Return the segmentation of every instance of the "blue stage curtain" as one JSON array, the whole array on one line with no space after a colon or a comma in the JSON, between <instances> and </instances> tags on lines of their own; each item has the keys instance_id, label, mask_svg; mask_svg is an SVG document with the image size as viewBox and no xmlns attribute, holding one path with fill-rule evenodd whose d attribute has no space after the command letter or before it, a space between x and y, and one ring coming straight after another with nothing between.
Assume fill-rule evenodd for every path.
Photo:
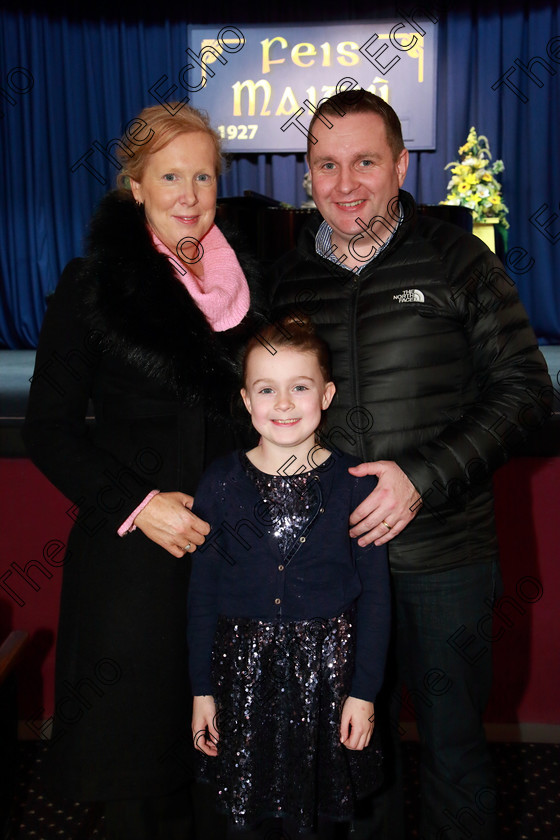
<instances>
[{"instance_id":1,"label":"blue stage curtain","mask_svg":"<svg viewBox=\"0 0 560 840\"><path fill-rule=\"evenodd\" d=\"M148 89L165 74L171 86L187 60L188 24L93 21L78 22L35 13L0 12L0 140L1 144L0 239L0 347L18 348L35 347L45 308L45 296L54 289L65 262L82 253L88 220L101 195L114 184L117 168L92 145L95 141L103 147L121 135L127 124L145 105L156 104ZM471 125L489 138L494 158L503 158L506 168L502 178L505 200L510 209L510 273L516 282L541 342L560 343L560 290L555 275L560 249L560 218L547 220L560 210L559 138L560 51L553 61L546 48L560 32L560 15L556 2L532 8L496 11L479 5L478 11L451 11L440 19L437 127L437 151L413 153L405 186L423 203L436 203L445 197L448 177L444 164L455 159ZM223 196L240 195L247 188L298 206L305 198L301 183L305 170L303 154L275 155L257 154L237 157L221 180L220 191ZM518 59L526 65L537 56L542 60L530 68L540 85L516 66L511 78L527 102L504 84L491 88ZM79 161L91 150L95 175ZM342 5L331 13L339 21L345 13Z\"/></svg>"}]
</instances>

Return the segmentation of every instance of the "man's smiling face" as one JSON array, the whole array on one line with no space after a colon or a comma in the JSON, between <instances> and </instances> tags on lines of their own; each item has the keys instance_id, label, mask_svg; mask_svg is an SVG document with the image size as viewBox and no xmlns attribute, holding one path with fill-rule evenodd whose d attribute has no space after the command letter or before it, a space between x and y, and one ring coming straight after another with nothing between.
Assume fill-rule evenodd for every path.
<instances>
[{"instance_id":1,"label":"man's smiling face","mask_svg":"<svg viewBox=\"0 0 560 840\"><path fill-rule=\"evenodd\" d=\"M360 113L347 113L342 117L328 116L333 128L329 128L320 120L316 120L313 126L313 134L318 141L311 146L308 161L312 179L313 198L321 214L333 230L332 244L347 253L349 241L363 229L355 222L358 217L367 225L376 215L386 218L393 227L394 219L387 209L403 184L408 165L408 151L402 150L395 160L387 139L385 125L381 116L372 112Z\"/></svg>"}]
</instances>

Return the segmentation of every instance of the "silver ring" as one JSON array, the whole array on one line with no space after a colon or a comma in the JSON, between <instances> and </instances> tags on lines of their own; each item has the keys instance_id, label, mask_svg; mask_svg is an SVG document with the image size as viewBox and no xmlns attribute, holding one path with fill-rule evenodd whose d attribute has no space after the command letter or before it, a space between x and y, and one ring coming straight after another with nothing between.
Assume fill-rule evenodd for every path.
<instances>
[{"instance_id":1,"label":"silver ring","mask_svg":"<svg viewBox=\"0 0 560 840\"><path fill-rule=\"evenodd\" d=\"M189 542L183 549L184 552L187 552L191 547L191 542Z\"/></svg>"}]
</instances>

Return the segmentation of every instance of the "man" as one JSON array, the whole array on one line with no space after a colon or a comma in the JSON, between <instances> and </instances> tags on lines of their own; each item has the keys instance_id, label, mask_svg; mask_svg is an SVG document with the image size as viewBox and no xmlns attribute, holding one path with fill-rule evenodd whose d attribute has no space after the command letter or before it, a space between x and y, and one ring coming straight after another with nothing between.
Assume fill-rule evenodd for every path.
<instances>
[{"instance_id":1,"label":"man","mask_svg":"<svg viewBox=\"0 0 560 840\"><path fill-rule=\"evenodd\" d=\"M378 476L377 489L352 513L350 534L363 545L388 543L394 591L394 625L393 666L388 669L384 695L378 698L375 715L380 726L390 718L393 740L397 740L400 685L403 680L414 703L422 749L421 769L422 817L420 836L427 840L458 836L493 837L496 804L494 776L481 722L490 691L491 653L476 656L477 625L492 605L500 584L490 475L528 431L538 426L549 411L550 381L527 316L501 263L479 240L455 226L417 214L413 198L401 189L409 163L397 115L383 100L365 91L327 99L313 116L308 133L308 159L314 199L322 218L314 218L302 233L297 249L278 262L273 307L306 311L332 349L337 396L330 409L324 444L357 453L363 462L353 473ZM387 784L373 802L373 815L355 820L353 838L404 838L399 761L393 770L389 748Z\"/></svg>"}]
</instances>

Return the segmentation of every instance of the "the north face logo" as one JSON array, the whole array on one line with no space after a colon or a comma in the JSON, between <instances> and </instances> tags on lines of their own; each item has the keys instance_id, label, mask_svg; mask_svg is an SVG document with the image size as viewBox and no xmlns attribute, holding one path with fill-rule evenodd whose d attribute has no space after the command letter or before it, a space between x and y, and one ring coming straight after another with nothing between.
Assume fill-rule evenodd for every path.
<instances>
[{"instance_id":1,"label":"the north face logo","mask_svg":"<svg viewBox=\"0 0 560 840\"><path fill-rule=\"evenodd\" d=\"M419 290L415 289L408 289L410 290L405 290L400 294L394 295L393 299L401 302L424 302L425 298L423 293Z\"/></svg>"}]
</instances>

